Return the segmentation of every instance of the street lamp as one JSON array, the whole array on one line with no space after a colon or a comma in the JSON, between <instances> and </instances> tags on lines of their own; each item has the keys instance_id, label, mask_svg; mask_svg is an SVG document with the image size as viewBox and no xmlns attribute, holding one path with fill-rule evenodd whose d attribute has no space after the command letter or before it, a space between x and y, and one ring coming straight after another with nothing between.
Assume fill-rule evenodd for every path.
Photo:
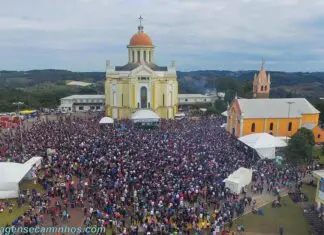
<instances>
[{"instance_id":1,"label":"street lamp","mask_svg":"<svg viewBox=\"0 0 324 235\"><path fill-rule=\"evenodd\" d=\"M20 136L21 146L22 152L24 148L23 147L22 132L21 123L22 125L21 121L20 110L20 106L25 104L22 102L14 102L13 105L17 105L17 110L19 117L19 124Z\"/></svg>"},{"instance_id":2,"label":"street lamp","mask_svg":"<svg viewBox=\"0 0 324 235\"><path fill-rule=\"evenodd\" d=\"M288 143L288 138L289 130L289 126L290 112L291 105L294 104L294 101L289 101L287 102L288 106L288 118L287 122L288 122L287 129L286 140L287 145Z\"/></svg>"}]
</instances>

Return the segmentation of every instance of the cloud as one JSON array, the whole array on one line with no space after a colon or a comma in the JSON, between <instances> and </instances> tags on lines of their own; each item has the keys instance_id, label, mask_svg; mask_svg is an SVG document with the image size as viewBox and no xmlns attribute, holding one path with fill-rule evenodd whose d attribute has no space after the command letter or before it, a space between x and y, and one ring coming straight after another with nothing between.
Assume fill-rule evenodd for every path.
<instances>
[{"instance_id":1,"label":"cloud","mask_svg":"<svg viewBox=\"0 0 324 235\"><path fill-rule=\"evenodd\" d=\"M1 4L0 13L0 52L1 69L26 69L49 68L71 69L77 71L102 71L106 59L110 59L114 65L120 65L127 62L127 51L126 47L132 34L136 33L139 14L144 17L144 31L150 35L156 47L155 59L158 64L165 65L175 58L179 70L204 69L216 69L245 70L258 68L262 57L269 61L267 69L272 70L298 71L307 70L321 70L323 66L322 61L324 60L322 39L324 35L324 13L323 0L203 0L138 0L134 1L126 0L15 0L8 1L0 0Z\"/></svg>"}]
</instances>

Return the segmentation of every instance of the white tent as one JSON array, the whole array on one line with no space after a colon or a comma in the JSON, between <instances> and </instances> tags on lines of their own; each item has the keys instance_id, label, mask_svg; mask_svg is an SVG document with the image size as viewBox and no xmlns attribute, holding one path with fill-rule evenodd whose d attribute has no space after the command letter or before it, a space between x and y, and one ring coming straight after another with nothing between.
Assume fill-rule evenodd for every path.
<instances>
[{"instance_id":1,"label":"white tent","mask_svg":"<svg viewBox=\"0 0 324 235\"><path fill-rule=\"evenodd\" d=\"M43 159L42 157L36 156L37 157L33 157L23 164L25 165L29 165L31 168L31 170L26 174L24 178L29 180L33 179L36 175L35 172L40 166Z\"/></svg>"},{"instance_id":2,"label":"white tent","mask_svg":"<svg viewBox=\"0 0 324 235\"><path fill-rule=\"evenodd\" d=\"M0 162L0 199L11 198L13 198L18 197L19 191L19 183L28 173L32 168L33 166L30 164L24 164L9 162Z\"/></svg>"},{"instance_id":3,"label":"white tent","mask_svg":"<svg viewBox=\"0 0 324 235\"><path fill-rule=\"evenodd\" d=\"M221 113L222 116L227 117L228 116L228 112L226 111L225 111Z\"/></svg>"},{"instance_id":4,"label":"white tent","mask_svg":"<svg viewBox=\"0 0 324 235\"><path fill-rule=\"evenodd\" d=\"M33 157L24 163L25 164L31 165L33 167L35 166L37 168L40 166L43 158L38 156L34 157Z\"/></svg>"},{"instance_id":5,"label":"white tent","mask_svg":"<svg viewBox=\"0 0 324 235\"><path fill-rule=\"evenodd\" d=\"M134 113L131 118L134 122L135 123L144 123L142 122L151 123L158 122L160 121L160 117L154 112L150 110L146 110L146 109L144 110L139 110Z\"/></svg>"},{"instance_id":6,"label":"white tent","mask_svg":"<svg viewBox=\"0 0 324 235\"><path fill-rule=\"evenodd\" d=\"M251 183L252 179L252 169L249 169L241 167L239 169L235 171L231 174L224 180L225 184L226 187L229 188L232 193L240 194L243 188Z\"/></svg>"},{"instance_id":7,"label":"white tent","mask_svg":"<svg viewBox=\"0 0 324 235\"><path fill-rule=\"evenodd\" d=\"M108 117L103 117L99 122L99 124L113 124L114 122L114 120L112 118Z\"/></svg>"},{"instance_id":8,"label":"white tent","mask_svg":"<svg viewBox=\"0 0 324 235\"><path fill-rule=\"evenodd\" d=\"M277 138L267 133L254 133L256 134L247 135L239 138L240 141L257 151L257 152L261 158L275 159L275 148L278 147L286 147L287 145L284 141L279 138Z\"/></svg>"},{"instance_id":9,"label":"white tent","mask_svg":"<svg viewBox=\"0 0 324 235\"><path fill-rule=\"evenodd\" d=\"M176 115L175 113L175 118L176 120L180 120L184 118L185 117L185 113L177 113Z\"/></svg>"}]
</instances>

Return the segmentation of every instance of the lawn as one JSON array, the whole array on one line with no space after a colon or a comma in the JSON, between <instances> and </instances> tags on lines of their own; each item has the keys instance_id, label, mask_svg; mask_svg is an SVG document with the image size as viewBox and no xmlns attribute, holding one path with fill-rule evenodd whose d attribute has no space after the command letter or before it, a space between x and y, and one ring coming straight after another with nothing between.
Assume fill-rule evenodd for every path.
<instances>
[{"instance_id":1,"label":"lawn","mask_svg":"<svg viewBox=\"0 0 324 235\"><path fill-rule=\"evenodd\" d=\"M309 185L303 184L302 189L301 191L306 194L309 200L307 201L311 204L313 204L315 200L316 194L316 187L314 187Z\"/></svg>"},{"instance_id":2,"label":"lawn","mask_svg":"<svg viewBox=\"0 0 324 235\"><path fill-rule=\"evenodd\" d=\"M279 234L279 229L281 225L284 229L284 234L291 235L306 235L310 234L310 228L308 224L303 215L302 209L298 205L294 204L288 196L282 198L282 202L283 206L280 208L272 208L270 203L263 207L264 212L264 216L261 216L250 213L234 221L233 226L236 229L238 225L244 225L246 232L251 232L259 234Z\"/></svg>"},{"instance_id":3,"label":"lawn","mask_svg":"<svg viewBox=\"0 0 324 235\"><path fill-rule=\"evenodd\" d=\"M12 221L21 215L27 210L29 206L27 205L25 205L19 208L17 206L16 200L14 199L7 199L10 201L14 204L13 212L11 213L9 213L7 208L3 211L5 212L0 213L0 226L4 226L8 224L11 224ZM35 188L37 191L42 193L43 191L43 189L41 185L37 184L33 184L33 182L31 181L24 181L20 184L20 188L21 190L26 189L31 189Z\"/></svg>"}]
</instances>

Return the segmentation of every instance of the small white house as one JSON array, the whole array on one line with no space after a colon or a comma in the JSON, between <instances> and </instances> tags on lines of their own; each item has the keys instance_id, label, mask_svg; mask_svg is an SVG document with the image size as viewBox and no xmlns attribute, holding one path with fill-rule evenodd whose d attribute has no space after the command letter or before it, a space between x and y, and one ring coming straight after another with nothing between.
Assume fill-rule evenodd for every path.
<instances>
[{"instance_id":1,"label":"small white house","mask_svg":"<svg viewBox=\"0 0 324 235\"><path fill-rule=\"evenodd\" d=\"M104 111L105 98L104 95L74 95L66 97L65 97L61 99L61 104L59 107L60 110L70 112L76 112L97 111Z\"/></svg>"}]
</instances>

